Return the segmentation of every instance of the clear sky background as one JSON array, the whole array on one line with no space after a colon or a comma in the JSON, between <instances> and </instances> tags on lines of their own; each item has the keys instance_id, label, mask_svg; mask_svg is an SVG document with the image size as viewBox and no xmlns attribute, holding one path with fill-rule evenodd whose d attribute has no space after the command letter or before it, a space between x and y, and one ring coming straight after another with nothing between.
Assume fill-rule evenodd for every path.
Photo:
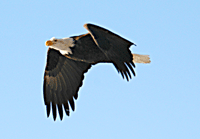
<instances>
[{"instance_id":1,"label":"clear sky background","mask_svg":"<svg viewBox=\"0 0 200 139\"><path fill-rule=\"evenodd\" d=\"M1 50L0 55L1 59L0 70L0 90L1 94L0 109L0 138L9 139L16 138L25 139L46 138L50 139L57 138L80 139L134 139L200 139L200 0L145 0L141 1L129 0L125 1L115 0L103 0L67 1L63 0L59 1L46 0L24 1L20 0L0 1L0 46ZM112 64L100 64L92 67L85 75L84 85L80 88L78 100L75 102L76 108L75 112L71 112L71 117L64 116L63 122L58 119L54 122L51 114L50 118L46 118L46 108L43 101L43 78L46 61L46 53L48 48L44 45L45 41L53 37L62 38L82 34L88 32L82 26L86 23L93 23L106 28L137 44L137 46L131 47L132 52L142 54L149 54L153 63L146 65L140 64L136 64L136 74L138 75L128 82L121 77Z\"/></svg>"}]
</instances>

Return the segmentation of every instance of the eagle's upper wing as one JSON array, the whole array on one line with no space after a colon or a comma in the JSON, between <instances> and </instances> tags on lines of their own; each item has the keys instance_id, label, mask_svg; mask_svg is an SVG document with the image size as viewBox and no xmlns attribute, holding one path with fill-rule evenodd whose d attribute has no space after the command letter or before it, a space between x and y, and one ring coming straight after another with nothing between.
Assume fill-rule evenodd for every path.
<instances>
[{"instance_id":1,"label":"eagle's upper wing","mask_svg":"<svg viewBox=\"0 0 200 139\"><path fill-rule=\"evenodd\" d=\"M88 30L94 41L98 47L114 65L118 71L118 73L119 71L124 78L124 74L125 75L127 80L129 80L130 77L131 79L131 75L129 71L130 69L134 76L135 74L135 73L133 69L135 66L133 62L133 58L130 50L129 49L130 46L135 44L131 42L108 30L104 28L91 24L85 24L84 27Z\"/></svg>"},{"instance_id":2,"label":"eagle's upper wing","mask_svg":"<svg viewBox=\"0 0 200 139\"><path fill-rule=\"evenodd\" d=\"M84 77L83 73L84 74L91 66L91 64L79 61L75 61L71 59L69 59L59 53L60 52L50 48L49 48L47 56L47 63L45 71L44 80L44 87L43 85L44 93L44 98L45 104L47 108L47 116L49 116L51 107L52 107L52 109L54 120L56 119L56 110L58 107L58 111L61 119L62 121L63 115L63 111L62 107L64 107L66 114L69 115L69 110L68 101L71 106L72 110L74 110L74 102L73 98L77 99L78 95L78 91L82 84L82 81Z\"/></svg>"}]
</instances>

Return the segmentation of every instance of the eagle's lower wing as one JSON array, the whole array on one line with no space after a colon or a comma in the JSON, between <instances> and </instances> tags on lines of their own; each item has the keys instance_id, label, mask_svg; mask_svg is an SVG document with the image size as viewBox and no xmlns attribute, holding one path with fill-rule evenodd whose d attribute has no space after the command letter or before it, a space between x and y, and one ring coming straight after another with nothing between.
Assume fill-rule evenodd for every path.
<instances>
[{"instance_id":1,"label":"eagle's lower wing","mask_svg":"<svg viewBox=\"0 0 200 139\"><path fill-rule=\"evenodd\" d=\"M91 24L85 24L84 27L88 30L92 37L94 41L99 48L114 65L118 71L119 72L120 72L124 79L124 74L126 78L128 81L131 77L130 70L135 76L135 73L133 69L135 66L133 62L133 58L130 50L129 49L130 46L135 44L131 42L108 30L98 26Z\"/></svg>"},{"instance_id":2,"label":"eagle's lower wing","mask_svg":"<svg viewBox=\"0 0 200 139\"><path fill-rule=\"evenodd\" d=\"M54 121L56 118L57 108L61 119L62 121L63 115L63 108L64 108L67 115L69 115L69 110L68 101L73 111L75 109L74 102L73 98L77 99L78 95L78 91L79 89L82 85L82 81L84 77L84 73L91 67L91 64L82 62L80 61L75 61L71 59L69 59L59 53L60 52L49 48L47 58L47 63L45 71L44 80L44 87L43 85L44 93L44 99L47 110L47 116L49 116L51 108L52 106L52 110Z\"/></svg>"}]
</instances>

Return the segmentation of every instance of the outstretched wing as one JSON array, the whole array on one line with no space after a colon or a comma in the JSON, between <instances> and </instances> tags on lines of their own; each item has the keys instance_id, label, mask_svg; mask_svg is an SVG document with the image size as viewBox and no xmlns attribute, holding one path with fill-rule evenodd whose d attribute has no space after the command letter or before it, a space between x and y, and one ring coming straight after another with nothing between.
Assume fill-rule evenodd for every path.
<instances>
[{"instance_id":1,"label":"outstretched wing","mask_svg":"<svg viewBox=\"0 0 200 139\"><path fill-rule=\"evenodd\" d=\"M118 71L118 73L119 71L124 79L124 75L125 75L127 80L129 80L130 77L131 79L130 69L133 74L135 77L135 73L133 69L135 66L133 62L133 58L130 50L129 49L130 46L135 44L131 42L108 30L98 26L91 24L85 24L84 27L88 30L92 37L94 41L99 48L114 65Z\"/></svg>"},{"instance_id":2,"label":"outstretched wing","mask_svg":"<svg viewBox=\"0 0 200 139\"><path fill-rule=\"evenodd\" d=\"M51 108L52 106L52 110L54 121L56 118L57 110L57 108L60 116L61 121L63 117L63 107L68 117L69 115L69 108L68 101L73 111L75 109L74 102L74 98L77 99L78 95L78 91L79 89L82 85L82 81L84 77L84 73L91 67L91 64L66 58L66 57L60 54L60 52L53 49L49 48L47 56L47 63L45 71L44 80L44 84L43 88L44 94L44 99L47 111L47 115L49 118Z\"/></svg>"}]
</instances>

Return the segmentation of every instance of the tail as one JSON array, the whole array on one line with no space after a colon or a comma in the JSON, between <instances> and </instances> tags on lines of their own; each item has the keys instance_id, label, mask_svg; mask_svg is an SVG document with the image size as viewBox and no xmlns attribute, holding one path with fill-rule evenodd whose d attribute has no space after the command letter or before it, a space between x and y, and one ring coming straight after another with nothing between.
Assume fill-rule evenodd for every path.
<instances>
[{"instance_id":1,"label":"tail","mask_svg":"<svg viewBox=\"0 0 200 139\"><path fill-rule=\"evenodd\" d=\"M133 58L133 62L136 63L142 63L146 64L151 62L150 59L149 55L144 55L136 54L132 54Z\"/></svg>"}]
</instances>

